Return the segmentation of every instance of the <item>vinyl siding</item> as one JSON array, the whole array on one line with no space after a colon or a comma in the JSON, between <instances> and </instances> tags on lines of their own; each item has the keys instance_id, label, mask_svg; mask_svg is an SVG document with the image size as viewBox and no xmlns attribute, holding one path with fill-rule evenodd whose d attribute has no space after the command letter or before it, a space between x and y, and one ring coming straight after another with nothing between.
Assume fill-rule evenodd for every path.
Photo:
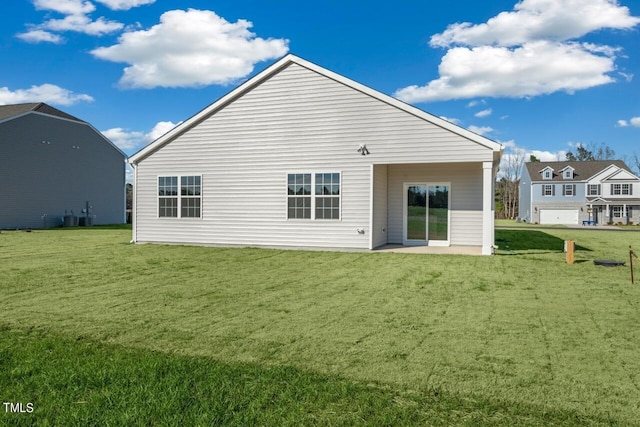
<instances>
[{"instance_id":1,"label":"vinyl siding","mask_svg":"<svg viewBox=\"0 0 640 427\"><path fill-rule=\"evenodd\" d=\"M581 205L585 203L586 197L585 191L587 190L584 182L574 182L570 181L568 182L547 182L549 183L536 182L532 187L532 196L534 204L552 204L575 205ZM567 196L563 195L563 185L575 185L575 195L571 196ZM551 185L555 186L555 194L552 196L544 196L542 192L544 185Z\"/></svg>"},{"instance_id":2,"label":"vinyl siding","mask_svg":"<svg viewBox=\"0 0 640 427\"><path fill-rule=\"evenodd\" d=\"M143 242L180 242L189 243L367 248L370 242L370 197L371 164L434 163L457 161L481 162L493 160L493 152L485 147L296 64L292 64L183 133L139 163L137 173L136 240ZM286 220L286 176L287 172L342 172L340 221L320 220ZM157 219L157 176L196 174L203 177L203 217L199 219ZM362 156L357 151L359 145L365 143L371 155ZM365 234L358 233L357 228L364 228ZM384 220L376 218L375 227ZM376 233L376 242L383 239Z\"/></svg>"},{"instance_id":3,"label":"vinyl siding","mask_svg":"<svg viewBox=\"0 0 640 427\"><path fill-rule=\"evenodd\" d=\"M409 164L405 165L390 165L388 171L388 196L389 204L388 217L389 243L402 244L404 223L403 212L403 184L408 182L419 183L450 183L450 242L452 246L460 245L477 246L482 245L482 164L459 164L439 165Z\"/></svg>"},{"instance_id":4,"label":"vinyl siding","mask_svg":"<svg viewBox=\"0 0 640 427\"><path fill-rule=\"evenodd\" d=\"M0 123L0 228L38 228L61 225L65 210L73 210L75 215L80 215L86 201L90 201L96 224L124 223L125 175L125 157L87 124L33 113Z\"/></svg>"}]
</instances>

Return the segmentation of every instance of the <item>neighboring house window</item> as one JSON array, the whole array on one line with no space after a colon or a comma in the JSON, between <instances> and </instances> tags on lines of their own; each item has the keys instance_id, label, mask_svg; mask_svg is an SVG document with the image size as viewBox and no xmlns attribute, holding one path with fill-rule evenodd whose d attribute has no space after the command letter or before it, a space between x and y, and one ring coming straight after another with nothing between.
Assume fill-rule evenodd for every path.
<instances>
[{"instance_id":1,"label":"neighboring house window","mask_svg":"<svg viewBox=\"0 0 640 427\"><path fill-rule=\"evenodd\" d=\"M623 206L612 206L612 217L617 219L621 219L624 218L624 210Z\"/></svg>"},{"instance_id":2,"label":"neighboring house window","mask_svg":"<svg viewBox=\"0 0 640 427\"><path fill-rule=\"evenodd\" d=\"M549 170L545 170L543 173L543 178L546 179L551 179L552 177L552 172Z\"/></svg>"},{"instance_id":3,"label":"neighboring house window","mask_svg":"<svg viewBox=\"0 0 640 427\"><path fill-rule=\"evenodd\" d=\"M287 179L287 219L312 219L319 220L323 219L336 220L340 220L340 188L341 180L340 173L303 173L299 174L288 174ZM312 194L312 188L315 189Z\"/></svg>"},{"instance_id":4,"label":"neighboring house window","mask_svg":"<svg viewBox=\"0 0 640 427\"><path fill-rule=\"evenodd\" d=\"M563 195L566 196L575 196L576 191L576 187L575 184L567 184L563 185Z\"/></svg>"},{"instance_id":5,"label":"neighboring house window","mask_svg":"<svg viewBox=\"0 0 640 427\"><path fill-rule=\"evenodd\" d=\"M597 196L601 194L601 186L598 184L589 184L588 187L588 194L586 195L593 196Z\"/></svg>"},{"instance_id":6,"label":"neighboring house window","mask_svg":"<svg viewBox=\"0 0 640 427\"><path fill-rule=\"evenodd\" d=\"M316 197L315 216L316 219L339 219L340 201L340 173L319 173L315 175L315 193Z\"/></svg>"},{"instance_id":7,"label":"neighboring house window","mask_svg":"<svg viewBox=\"0 0 640 427\"><path fill-rule=\"evenodd\" d=\"M572 179L573 177L572 171L569 169L568 169L564 171L564 178L567 179Z\"/></svg>"},{"instance_id":8,"label":"neighboring house window","mask_svg":"<svg viewBox=\"0 0 640 427\"><path fill-rule=\"evenodd\" d=\"M165 218L201 218L201 176L166 176L164 177L158 177L158 216ZM178 182L180 182L180 192L178 192Z\"/></svg>"},{"instance_id":9,"label":"neighboring house window","mask_svg":"<svg viewBox=\"0 0 640 427\"><path fill-rule=\"evenodd\" d=\"M542 192L543 196L554 196L555 194L555 187L556 186L547 184L542 186Z\"/></svg>"},{"instance_id":10,"label":"neighboring house window","mask_svg":"<svg viewBox=\"0 0 640 427\"><path fill-rule=\"evenodd\" d=\"M632 184L611 184L611 194L614 195L632 195Z\"/></svg>"}]
</instances>

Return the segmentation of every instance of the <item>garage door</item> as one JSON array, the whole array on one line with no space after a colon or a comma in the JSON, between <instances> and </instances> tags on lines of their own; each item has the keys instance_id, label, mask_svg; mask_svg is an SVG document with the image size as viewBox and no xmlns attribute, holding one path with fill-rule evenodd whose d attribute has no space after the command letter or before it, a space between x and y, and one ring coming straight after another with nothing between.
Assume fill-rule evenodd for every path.
<instances>
[{"instance_id":1,"label":"garage door","mask_svg":"<svg viewBox=\"0 0 640 427\"><path fill-rule=\"evenodd\" d=\"M540 224L578 224L578 210L559 210L545 209L540 211Z\"/></svg>"}]
</instances>

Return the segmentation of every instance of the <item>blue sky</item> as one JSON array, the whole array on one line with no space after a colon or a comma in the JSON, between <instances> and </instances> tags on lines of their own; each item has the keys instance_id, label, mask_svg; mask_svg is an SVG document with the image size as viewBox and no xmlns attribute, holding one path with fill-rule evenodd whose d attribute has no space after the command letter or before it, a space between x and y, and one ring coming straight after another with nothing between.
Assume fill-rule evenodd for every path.
<instances>
[{"instance_id":1,"label":"blue sky","mask_svg":"<svg viewBox=\"0 0 640 427\"><path fill-rule=\"evenodd\" d=\"M640 153L640 3L634 0L494 0L489 2L433 0L373 1L331 0L319 2L239 0L10 0L0 18L0 105L43 101L91 123L130 155L286 54L294 54L504 144L508 151L523 150L545 160L564 160L564 153L582 143L588 146L607 144L621 158Z\"/></svg>"}]
</instances>

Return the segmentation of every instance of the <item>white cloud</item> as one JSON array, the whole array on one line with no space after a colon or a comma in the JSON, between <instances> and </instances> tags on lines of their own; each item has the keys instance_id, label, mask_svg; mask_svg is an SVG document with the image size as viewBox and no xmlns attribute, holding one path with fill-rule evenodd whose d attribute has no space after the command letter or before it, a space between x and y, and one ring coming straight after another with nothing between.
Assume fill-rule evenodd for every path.
<instances>
[{"instance_id":1,"label":"white cloud","mask_svg":"<svg viewBox=\"0 0 640 427\"><path fill-rule=\"evenodd\" d=\"M283 56L288 50L288 39L263 39L250 32L251 22L244 20L231 23L211 11L190 9L168 11L161 16L160 23L147 30L126 32L119 39L118 44L93 50L92 54L98 58L115 62L124 62L130 64L125 70L119 84L125 87L141 88L168 87L191 87L215 84L228 84L251 73L255 63Z\"/></svg>"},{"instance_id":2,"label":"white cloud","mask_svg":"<svg viewBox=\"0 0 640 427\"><path fill-rule=\"evenodd\" d=\"M560 161L565 160L567 151L565 150L560 150L556 152L545 151L537 150L526 151L526 160L529 160L530 155L533 155L541 161L544 162L556 161Z\"/></svg>"},{"instance_id":3,"label":"white cloud","mask_svg":"<svg viewBox=\"0 0 640 427\"><path fill-rule=\"evenodd\" d=\"M121 149L126 152L130 152L138 150L156 139L175 127L178 125L168 121L161 122L158 122L150 131L146 133L138 131L132 131L119 127L108 129L100 132Z\"/></svg>"},{"instance_id":4,"label":"white cloud","mask_svg":"<svg viewBox=\"0 0 640 427\"><path fill-rule=\"evenodd\" d=\"M485 105L487 101L483 100L473 100L475 101L470 101L466 106L467 108L471 108L475 107L479 105Z\"/></svg>"},{"instance_id":5,"label":"white cloud","mask_svg":"<svg viewBox=\"0 0 640 427\"><path fill-rule=\"evenodd\" d=\"M20 89L13 91L6 87L0 87L0 105L34 102L43 102L58 105L69 106L81 102L93 102L93 98L86 94L78 94L68 90L52 84L44 84L39 86L33 86L28 89Z\"/></svg>"},{"instance_id":6,"label":"white cloud","mask_svg":"<svg viewBox=\"0 0 640 427\"><path fill-rule=\"evenodd\" d=\"M617 127L627 127L631 126L636 127L640 127L640 116L638 117L634 117L629 120L618 120L616 126Z\"/></svg>"},{"instance_id":7,"label":"white cloud","mask_svg":"<svg viewBox=\"0 0 640 427\"><path fill-rule=\"evenodd\" d=\"M630 82L633 80L634 74L630 73L618 72L618 74L624 78L626 82Z\"/></svg>"},{"instance_id":8,"label":"white cloud","mask_svg":"<svg viewBox=\"0 0 640 427\"><path fill-rule=\"evenodd\" d=\"M523 0L515 5L514 11L501 13L482 24L458 23L450 25L443 33L432 36L430 45L440 47L448 47L454 45L482 46L486 45L509 46L519 45L532 41L541 40L564 41L579 38L591 32L604 28L629 29L640 23L640 18L631 16L628 7L619 6L617 0Z\"/></svg>"},{"instance_id":9,"label":"white cloud","mask_svg":"<svg viewBox=\"0 0 640 427\"><path fill-rule=\"evenodd\" d=\"M113 10L128 10L132 8L144 5L155 3L156 0L95 0Z\"/></svg>"},{"instance_id":10,"label":"white cloud","mask_svg":"<svg viewBox=\"0 0 640 427\"><path fill-rule=\"evenodd\" d=\"M485 135L488 133L492 132L494 129L488 126L480 127L473 125L469 126L467 129L479 135Z\"/></svg>"},{"instance_id":11,"label":"white cloud","mask_svg":"<svg viewBox=\"0 0 640 427\"><path fill-rule=\"evenodd\" d=\"M170 121L163 121L157 123L154 127L147 135L150 142L153 141L162 136L171 130L182 122L174 123Z\"/></svg>"},{"instance_id":12,"label":"white cloud","mask_svg":"<svg viewBox=\"0 0 640 427\"><path fill-rule=\"evenodd\" d=\"M17 37L27 42L32 43L37 43L46 42L55 44L59 44L63 43L64 39L60 36L56 34L47 31L41 30L31 30L24 33L17 34Z\"/></svg>"},{"instance_id":13,"label":"white cloud","mask_svg":"<svg viewBox=\"0 0 640 427\"><path fill-rule=\"evenodd\" d=\"M124 24L101 17L96 20L92 20L88 15L96 10L95 5L89 1L79 0L34 0L35 9L55 12L66 16L62 18L55 18L49 19L38 25L28 25L29 30L24 33L18 34L17 37L31 43L47 42L52 43L61 43L63 40L61 36L52 32L61 32L70 31L99 36L122 30L124 28Z\"/></svg>"},{"instance_id":14,"label":"white cloud","mask_svg":"<svg viewBox=\"0 0 640 427\"><path fill-rule=\"evenodd\" d=\"M37 10L47 10L56 12L67 15L77 15L88 14L96 10L95 6L90 1L80 0L33 0L34 5Z\"/></svg>"},{"instance_id":15,"label":"white cloud","mask_svg":"<svg viewBox=\"0 0 640 427\"><path fill-rule=\"evenodd\" d=\"M440 116L440 118L449 122L456 125L459 125L463 122L459 119L455 118L449 118L444 116Z\"/></svg>"},{"instance_id":16,"label":"white cloud","mask_svg":"<svg viewBox=\"0 0 640 427\"><path fill-rule=\"evenodd\" d=\"M439 67L440 78L430 82L425 86L410 86L396 91L395 96L404 101L409 103L480 97L529 97L561 91L571 92L613 82L614 80L607 74L615 69L614 61L611 57L596 55L586 51L582 45L577 43L559 44L550 42L538 41L514 49L503 47L484 46L471 48L461 47L450 49L443 58Z\"/></svg>"},{"instance_id":17,"label":"white cloud","mask_svg":"<svg viewBox=\"0 0 640 427\"><path fill-rule=\"evenodd\" d=\"M440 77L422 86L414 85L398 90L394 96L406 102L421 102L480 97L531 97L563 91L568 93L614 82L609 74L616 71L615 60L622 53L620 48L590 43L579 43L575 40L589 33L605 29L630 29L640 24L640 17L631 16L629 9L618 4L617 0L523 0L516 4L513 11L503 12L481 24L457 23L449 26L443 33L433 35L430 42L432 47L443 47L448 49L439 66Z\"/></svg>"},{"instance_id":18,"label":"white cloud","mask_svg":"<svg viewBox=\"0 0 640 427\"><path fill-rule=\"evenodd\" d=\"M132 150L148 141L145 140L145 134L141 132L131 132L119 127L103 130L100 132L117 146L124 151Z\"/></svg>"},{"instance_id":19,"label":"white cloud","mask_svg":"<svg viewBox=\"0 0 640 427\"><path fill-rule=\"evenodd\" d=\"M87 15L69 15L61 19L52 19L45 22L38 27L58 32L67 31L71 31L93 35L102 35L121 30L124 26L123 24L115 21L106 20L103 16L99 18L95 21L93 21Z\"/></svg>"},{"instance_id":20,"label":"white cloud","mask_svg":"<svg viewBox=\"0 0 640 427\"><path fill-rule=\"evenodd\" d=\"M492 109L487 109L480 111L475 114L475 117L482 118L490 116L492 113Z\"/></svg>"}]
</instances>

